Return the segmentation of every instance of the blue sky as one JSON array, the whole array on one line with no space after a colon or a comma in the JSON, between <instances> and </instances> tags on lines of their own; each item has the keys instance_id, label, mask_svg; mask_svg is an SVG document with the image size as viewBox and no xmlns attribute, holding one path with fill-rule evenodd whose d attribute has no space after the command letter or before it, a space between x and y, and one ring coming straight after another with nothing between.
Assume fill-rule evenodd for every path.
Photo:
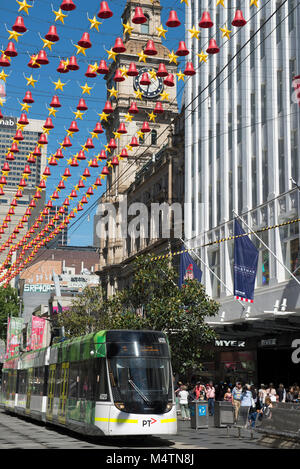
<instances>
[{"instance_id":1,"label":"blue sky","mask_svg":"<svg viewBox=\"0 0 300 469\"><path fill-rule=\"evenodd\" d=\"M28 31L15 43L18 54L11 62L11 66L4 70L9 74L6 84L7 101L1 110L5 116L19 116L21 112L19 101L22 101L26 91L31 90L35 101L28 113L29 118L47 120L49 107L53 94L58 94L62 106L52 119L55 126L48 136L48 155L55 152L59 147L74 116L80 97L85 99L88 109L82 120L76 119L80 132L71 139L72 147L65 151L65 159L59 161L59 167L50 166L51 174L47 181L46 201L50 197L67 165L66 160L79 151L89 136L99 118L97 114L102 112L106 99L106 83L102 76L88 78L84 75L89 64L108 58L105 50L113 47L116 37L121 36L123 30L121 16L127 1L108 0L109 7L114 13L113 17L102 21L98 32L90 27L89 18L97 17L100 5L100 0L73 0L77 7L74 11L67 13L68 17L64 19L64 24L55 20L55 15L51 10L58 11L63 0L46 0L26 1L34 7L28 9L29 15L24 12L18 13L19 5L16 1L2 2L0 9L2 21L0 29L1 49L6 49L9 35L6 29L11 30L17 16L22 15ZM85 215L70 228L70 240L68 244L82 246L92 244L94 211L89 209L105 189L104 185L90 200L89 204L85 206ZM171 9L175 9L182 24L179 28L170 28L164 42L167 47L176 51L180 39L184 41L184 5L179 0L171 1L161 0L162 10L162 23L165 27ZM38 69L32 69L27 66L31 55L39 52L44 44L40 38L44 38L52 24L55 24L60 40L52 46L52 50L45 49L50 63ZM68 181L59 201L62 205L65 198L77 183L86 165L84 160L77 169L71 168L72 177ZM76 55L80 70L61 75L56 70L60 60L71 56ZM93 48L87 50L86 56L76 53L75 46L84 32L89 32ZM88 159L101 150L106 142L104 133L98 140L94 139L95 149L86 154ZM92 183L102 169L91 171L92 177L87 180L86 188ZM26 77L31 75L38 80L34 88L27 85ZM82 93L81 87L86 83L93 88L90 95ZM54 83L60 78L65 85L63 91L55 89ZM178 89L182 92L183 84L182 80ZM75 204L84 192L80 192Z\"/></svg>"}]
</instances>

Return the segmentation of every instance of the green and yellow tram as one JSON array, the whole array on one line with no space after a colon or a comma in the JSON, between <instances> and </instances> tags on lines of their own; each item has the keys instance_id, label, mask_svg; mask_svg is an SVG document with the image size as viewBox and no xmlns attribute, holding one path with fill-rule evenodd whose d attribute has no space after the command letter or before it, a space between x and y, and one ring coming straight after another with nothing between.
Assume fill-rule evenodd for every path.
<instances>
[{"instance_id":1,"label":"green and yellow tram","mask_svg":"<svg viewBox=\"0 0 300 469\"><path fill-rule=\"evenodd\" d=\"M72 429L82 434L95 435L133 435L176 434L177 424L169 346L165 333L152 331L108 330L59 343L45 349L30 352L6 361L2 371L2 386L0 400L2 406L8 411Z\"/></svg>"}]
</instances>

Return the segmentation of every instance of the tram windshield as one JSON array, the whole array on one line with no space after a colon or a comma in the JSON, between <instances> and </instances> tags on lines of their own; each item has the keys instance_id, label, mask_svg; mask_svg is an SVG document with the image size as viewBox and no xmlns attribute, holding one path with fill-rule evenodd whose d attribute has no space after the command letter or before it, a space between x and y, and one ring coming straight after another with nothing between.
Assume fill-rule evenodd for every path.
<instances>
[{"instance_id":1,"label":"tram windshield","mask_svg":"<svg viewBox=\"0 0 300 469\"><path fill-rule=\"evenodd\" d=\"M114 400L118 408L124 412L139 413L163 413L168 411L168 407L172 401L172 392L171 369L170 361L168 358L156 357L120 357L109 358L109 368Z\"/></svg>"}]
</instances>

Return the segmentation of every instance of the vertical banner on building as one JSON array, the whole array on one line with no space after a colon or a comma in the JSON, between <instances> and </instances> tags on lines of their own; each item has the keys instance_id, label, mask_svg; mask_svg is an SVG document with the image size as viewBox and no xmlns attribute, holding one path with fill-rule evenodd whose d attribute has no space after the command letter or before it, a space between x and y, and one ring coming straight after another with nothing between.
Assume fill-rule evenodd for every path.
<instances>
[{"instance_id":1,"label":"vertical banner on building","mask_svg":"<svg viewBox=\"0 0 300 469\"><path fill-rule=\"evenodd\" d=\"M244 231L236 219L235 221L234 232L234 236L245 235L234 240L234 294L237 299L244 301L253 303L255 282L257 270L258 258L259 253L257 249L251 241L248 236L246 236Z\"/></svg>"},{"instance_id":2,"label":"vertical banner on building","mask_svg":"<svg viewBox=\"0 0 300 469\"><path fill-rule=\"evenodd\" d=\"M43 347L43 341L44 337L45 327L46 320L43 318L32 316L31 333L30 349L33 350L39 349Z\"/></svg>"},{"instance_id":3,"label":"vertical banner on building","mask_svg":"<svg viewBox=\"0 0 300 469\"><path fill-rule=\"evenodd\" d=\"M202 276L202 272L195 262L193 260L191 256L187 253L182 253L180 256L180 263L179 284L180 289L184 283L188 280L193 279L197 279L200 283Z\"/></svg>"},{"instance_id":4,"label":"vertical banner on building","mask_svg":"<svg viewBox=\"0 0 300 469\"><path fill-rule=\"evenodd\" d=\"M7 339L6 358L9 358L18 355L20 351L20 347L22 343L22 333L24 321L23 318L13 317L9 318L8 317Z\"/></svg>"}]
</instances>

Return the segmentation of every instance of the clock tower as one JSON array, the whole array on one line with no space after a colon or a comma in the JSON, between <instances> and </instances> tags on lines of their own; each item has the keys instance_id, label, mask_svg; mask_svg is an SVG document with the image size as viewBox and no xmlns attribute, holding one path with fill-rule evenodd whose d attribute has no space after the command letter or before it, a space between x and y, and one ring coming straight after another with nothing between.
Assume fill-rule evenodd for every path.
<instances>
[{"instance_id":1,"label":"clock tower","mask_svg":"<svg viewBox=\"0 0 300 469\"><path fill-rule=\"evenodd\" d=\"M118 130L121 123L125 124L127 133L115 138L117 147L112 155L119 155L123 149L130 145L133 136L137 137L139 145L128 152L129 157L120 160L119 165L112 168L107 179L108 192L112 195L123 194L134 180L136 173L166 143L170 130L170 124L174 118L178 114L176 80L177 65L169 59L170 52L162 43L162 38L159 32L161 24L161 6L159 0L128 0L121 19L124 26L123 40L125 51L117 54L110 67L107 76L107 98L111 100L114 110L107 122L104 123L108 142ZM165 79L156 75L160 64L165 66L169 74L174 74L174 86L170 87L164 84ZM137 7L141 7L147 22L140 24L132 23ZM149 40L153 41L157 55L146 55L144 51ZM145 121L149 123L150 131L142 136L138 135L142 128ZM125 80L120 82L115 82L114 78L117 70L121 71ZM155 114L154 110L157 102L161 102L164 112L160 114ZM146 71L151 83L147 86L141 83L143 75ZM135 66L138 75L134 76L126 75L129 68ZM129 115L129 109L134 102L138 109L138 113ZM117 89L117 96L111 96L110 90ZM151 113L155 115L152 119L148 118Z\"/></svg>"}]
</instances>

